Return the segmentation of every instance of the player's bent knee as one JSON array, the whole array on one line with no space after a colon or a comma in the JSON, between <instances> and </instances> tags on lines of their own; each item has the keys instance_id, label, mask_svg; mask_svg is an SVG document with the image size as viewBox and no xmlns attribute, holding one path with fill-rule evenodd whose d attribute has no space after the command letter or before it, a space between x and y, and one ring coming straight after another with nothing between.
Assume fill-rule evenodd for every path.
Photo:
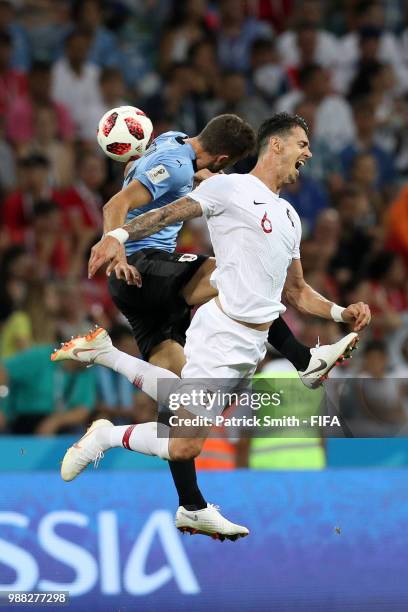
<instances>
[{"instance_id":1,"label":"player's bent knee","mask_svg":"<svg viewBox=\"0 0 408 612\"><path fill-rule=\"evenodd\" d=\"M171 460L178 461L185 461L193 459L199 455L201 451L202 445L202 441L198 439L183 439L180 438L176 439L170 439L169 452Z\"/></svg>"}]
</instances>

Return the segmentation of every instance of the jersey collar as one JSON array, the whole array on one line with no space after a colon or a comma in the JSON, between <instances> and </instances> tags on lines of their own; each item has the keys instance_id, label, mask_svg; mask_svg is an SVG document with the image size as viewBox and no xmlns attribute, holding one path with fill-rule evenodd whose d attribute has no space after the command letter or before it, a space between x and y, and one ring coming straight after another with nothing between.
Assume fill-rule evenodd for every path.
<instances>
[{"instance_id":1,"label":"jersey collar","mask_svg":"<svg viewBox=\"0 0 408 612\"><path fill-rule=\"evenodd\" d=\"M193 166L194 172L198 171L197 167L196 154L193 148L190 144L186 143L185 141L187 137L177 136L176 139L177 142L185 146L187 151L189 152L189 155Z\"/></svg>"}]
</instances>

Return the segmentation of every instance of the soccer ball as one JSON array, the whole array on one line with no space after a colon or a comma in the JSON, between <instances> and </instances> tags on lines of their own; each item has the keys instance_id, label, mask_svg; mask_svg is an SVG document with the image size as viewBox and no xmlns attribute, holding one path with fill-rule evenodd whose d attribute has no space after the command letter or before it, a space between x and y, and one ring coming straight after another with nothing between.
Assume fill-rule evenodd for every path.
<instances>
[{"instance_id":1,"label":"soccer ball","mask_svg":"<svg viewBox=\"0 0 408 612\"><path fill-rule=\"evenodd\" d=\"M132 106L122 106L110 110L104 114L99 123L97 131L97 140L104 153L111 158L117 161L124 162L141 157L152 140L153 127L152 123L142 110Z\"/></svg>"}]
</instances>

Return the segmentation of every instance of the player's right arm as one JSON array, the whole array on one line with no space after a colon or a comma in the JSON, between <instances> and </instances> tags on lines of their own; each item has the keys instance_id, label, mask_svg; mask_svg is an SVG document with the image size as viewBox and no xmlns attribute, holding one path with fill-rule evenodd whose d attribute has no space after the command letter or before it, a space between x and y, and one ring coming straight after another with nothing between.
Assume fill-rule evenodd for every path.
<instances>
[{"instance_id":1,"label":"player's right arm","mask_svg":"<svg viewBox=\"0 0 408 612\"><path fill-rule=\"evenodd\" d=\"M202 216L203 212L199 203L187 196L163 207L142 214L120 228L124 235L123 241L128 240L138 240L155 233L167 226L177 222L181 222ZM88 268L88 275L91 279L100 267L108 261L115 260L119 251L123 246L118 237L110 236L104 236L105 248L101 250L100 243L92 247Z\"/></svg>"},{"instance_id":2,"label":"player's right arm","mask_svg":"<svg viewBox=\"0 0 408 612\"><path fill-rule=\"evenodd\" d=\"M104 234L112 230L122 226L125 222L128 212L132 209L139 208L148 204L153 200L150 191L137 179L130 182L126 187L116 194L107 202L103 208L103 228Z\"/></svg>"},{"instance_id":3,"label":"player's right arm","mask_svg":"<svg viewBox=\"0 0 408 612\"><path fill-rule=\"evenodd\" d=\"M88 273L90 278L93 274L91 272L91 262L97 256L105 262L110 262L106 272L108 276L114 269L117 277L122 279L129 283L141 286L141 279L140 275L134 266L130 266L127 262L123 244L119 248L112 241L111 237L106 235L110 231L119 228L123 225L130 210L143 207L165 194L170 189L174 189L185 181L184 169L162 154L154 154L149 157L148 163L134 167L127 165L125 173L125 180L128 184L107 202L103 209L104 227L104 237L92 248L91 257L88 264Z\"/></svg>"}]
</instances>

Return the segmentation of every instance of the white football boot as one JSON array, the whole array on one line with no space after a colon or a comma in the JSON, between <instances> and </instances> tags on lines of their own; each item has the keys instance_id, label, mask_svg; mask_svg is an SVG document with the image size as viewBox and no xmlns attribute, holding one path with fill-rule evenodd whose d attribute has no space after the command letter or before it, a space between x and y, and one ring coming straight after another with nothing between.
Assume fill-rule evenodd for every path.
<instances>
[{"instance_id":1,"label":"white football boot","mask_svg":"<svg viewBox=\"0 0 408 612\"><path fill-rule=\"evenodd\" d=\"M97 326L85 336L78 336L62 344L59 349L55 349L51 356L51 361L73 360L88 364L93 364L97 356L102 353L111 351L113 344L107 331L101 327Z\"/></svg>"},{"instance_id":2,"label":"white football boot","mask_svg":"<svg viewBox=\"0 0 408 612\"><path fill-rule=\"evenodd\" d=\"M61 467L61 476L64 481L70 481L77 477L89 464L93 462L96 468L103 457L105 448L102 447L98 434L98 430L102 427L113 427L113 425L109 420L103 419L98 419L91 424L85 435L68 449L63 459Z\"/></svg>"},{"instance_id":3,"label":"white football boot","mask_svg":"<svg viewBox=\"0 0 408 612\"><path fill-rule=\"evenodd\" d=\"M310 348L311 357L306 371L297 371L303 383L309 388L314 389L320 386L324 380L328 379L328 375L332 368L340 364L347 359L351 358L351 352L356 349L359 338L357 334L353 332L347 335L336 343L329 345L318 345L314 348Z\"/></svg>"},{"instance_id":4,"label":"white football boot","mask_svg":"<svg viewBox=\"0 0 408 612\"><path fill-rule=\"evenodd\" d=\"M176 514L175 523L177 529L184 533L197 534L205 535L221 541L228 539L234 541L249 534L249 530L245 527L231 522L223 517L219 511L217 506L211 504L207 504L207 508L191 511L187 510L182 506L179 507Z\"/></svg>"}]
</instances>

